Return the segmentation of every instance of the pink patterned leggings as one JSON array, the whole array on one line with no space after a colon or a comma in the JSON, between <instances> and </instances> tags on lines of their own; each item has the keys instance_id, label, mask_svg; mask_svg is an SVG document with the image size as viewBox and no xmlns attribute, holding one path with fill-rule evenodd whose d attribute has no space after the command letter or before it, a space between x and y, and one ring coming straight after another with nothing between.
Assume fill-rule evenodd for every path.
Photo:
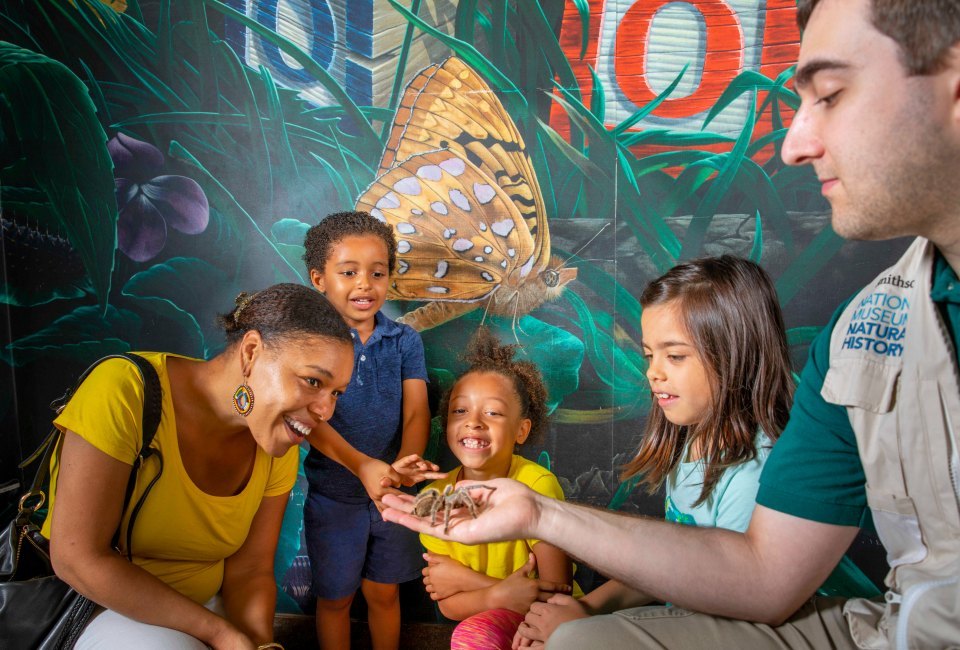
<instances>
[{"instance_id":1,"label":"pink patterned leggings","mask_svg":"<svg viewBox=\"0 0 960 650\"><path fill-rule=\"evenodd\" d=\"M524 617L518 613L505 609L493 609L476 614L464 620L458 624L452 634L451 641L451 650L510 650L515 633Z\"/></svg>"}]
</instances>

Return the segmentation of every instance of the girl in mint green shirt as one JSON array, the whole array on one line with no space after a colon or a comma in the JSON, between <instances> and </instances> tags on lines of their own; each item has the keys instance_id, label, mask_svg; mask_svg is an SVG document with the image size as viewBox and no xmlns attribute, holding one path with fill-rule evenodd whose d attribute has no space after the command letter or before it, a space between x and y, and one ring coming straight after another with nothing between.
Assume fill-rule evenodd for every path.
<instances>
[{"instance_id":1,"label":"girl in mint green shirt","mask_svg":"<svg viewBox=\"0 0 960 650\"><path fill-rule=\"evenodd\" d=\"M753 510L762 467L771 446L787 423L794 389L783 318L772 281L762 268L748 260L728 255L682 263L648 285L641 297L641 331L652 403L640 449L623 471L623 481L636 476L652 493L665 486L665 512L667 520L685 524L746 530ZM579 600L558 593L546 603L534 603L518 631L517 643L545 641L560 622L650 604L651 597L611 580Z\"/></svg>"}]
</instances>

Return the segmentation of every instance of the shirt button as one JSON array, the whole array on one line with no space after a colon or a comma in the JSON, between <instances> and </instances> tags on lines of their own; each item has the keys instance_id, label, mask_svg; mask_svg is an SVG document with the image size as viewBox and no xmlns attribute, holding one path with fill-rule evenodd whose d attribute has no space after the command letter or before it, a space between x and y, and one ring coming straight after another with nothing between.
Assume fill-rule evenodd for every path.
<instances>
[{"instance_id":1,"label":"shirt button","mask_svg":"<svg viewBox=\"0 0 960 650\"><path fill-rule=\"evenodd\" d=\"M947 286L947 290L951 292L954 291L955 285L953 282L950 282Z\"/></svg>"},{"instance_id":2,"label":"shirt button","mask_svg":"<svg viewBox=\"0 0 960 650\"><path fill-rule=\"evenodd\" d=\"M365 355L361 355L360 357L360 361L365 361L366 359Z\"/></svg>"}]
</instances>

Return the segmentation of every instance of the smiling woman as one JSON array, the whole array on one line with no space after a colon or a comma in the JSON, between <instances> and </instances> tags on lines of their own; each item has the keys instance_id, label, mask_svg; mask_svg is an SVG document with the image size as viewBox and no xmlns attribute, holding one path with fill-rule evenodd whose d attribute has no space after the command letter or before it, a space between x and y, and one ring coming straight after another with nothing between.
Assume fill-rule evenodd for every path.
<instances>
[{"instance_id":1,"label":"smiling woman","mask_svg":"<svg viewBox=\"0 0 960 650\"><path fill-rule=\"evenodd\" d=\"M156 368L162 389L161 420L152 444L162 462L149 462L137 474L132 503L150 489L130 534L120 545L121 556L111 545L111 534L130 519L121 509L124 488L140 443L144 385L134 366L120 359L104 361L89 375L54 422L65 434L59 460L51 466L51 507L42 531L51 541L51 555L57 575L101 606L80 637L76 648L251 648L271 642L276 589L273 573L273 559L287 498L297 474L297 446L319 422L329 418L350 379L353 358L350 331L337 312L321 294L301 285L279 284L249 296L241 294L233 311L221 317L228 344L224 352L208 361L155 352L140 353Z\"/></svg>"}]
</instances>

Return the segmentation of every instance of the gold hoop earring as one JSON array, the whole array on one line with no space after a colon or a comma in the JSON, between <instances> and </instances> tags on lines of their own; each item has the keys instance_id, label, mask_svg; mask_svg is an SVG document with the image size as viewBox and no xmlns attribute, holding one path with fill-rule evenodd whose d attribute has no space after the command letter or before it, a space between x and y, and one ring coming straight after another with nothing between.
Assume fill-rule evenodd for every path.
<instances>
[{"instance_id":1,"label":"gold hoop earring","mask_svg":"<svg viewBox=\"0 0 960 650\"><path fill-rule=\"evenodd\" d=\"M239 415L246 417L252 412L254 405L254 393L250 387L246 384L246 377L244 377L243 382L236 390L232 398L233 404L235 409Z\"/></svg>"}]
</instances>

